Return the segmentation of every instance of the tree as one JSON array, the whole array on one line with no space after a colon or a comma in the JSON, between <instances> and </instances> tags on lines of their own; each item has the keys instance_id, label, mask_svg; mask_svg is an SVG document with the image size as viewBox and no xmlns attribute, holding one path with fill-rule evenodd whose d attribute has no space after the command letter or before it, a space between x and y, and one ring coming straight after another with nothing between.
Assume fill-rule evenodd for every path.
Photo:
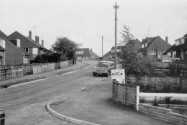
<instances>
[{"instance_id":1,"label":"tree","mask_svg":"<svg viewBox=\"0 0 187 125\"><path fill-rule=\"evenodd\" d=\"M124 25L123 28L122 33L121 31L123 42L128 42L129 40L133 40L134 39L134 35L130 32L130 29L128 25Z\"/></svg>"},{"instance_id":2,"label":"tree","mask_svg":"<svg viewBox=\"0 0 187 125\"><path fill-rule=\"evenodd\" d=\"M119 55L122 60L123 67L125 68L127 75L128 75L132 74L138 76L136 77L140 76L145 75L150 75L152 71L151 61L149 59L142 56L138 53L132 49L130 48L126 49L126 47L122 48L122 53Z\"/></svg>"},{"instance_id":3,"label":"tree","mask_svg":"<svg viewBox=\"0 0 187 125\"><path fill-rule=\"evenodd\" d=\"M54 51L60 54L61 54L61 60L73 60L73 63L75 63L75 52L78 46L78 44L71 40L65 37L61 37L63 38L58 38L55 43L54 43L52 47Z\"/></svg>"}]
</instances>

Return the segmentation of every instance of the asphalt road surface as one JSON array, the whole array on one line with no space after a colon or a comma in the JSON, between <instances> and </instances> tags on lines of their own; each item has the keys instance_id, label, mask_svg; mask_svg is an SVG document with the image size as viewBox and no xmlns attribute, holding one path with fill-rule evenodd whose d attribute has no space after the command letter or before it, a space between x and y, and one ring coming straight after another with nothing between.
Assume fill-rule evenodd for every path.
<instances>
[{"instance_id":1,"label":"asphalt road surface","mask_svg":"<svg viewBox=\"0 0 187 125\"><path fill-rule=\"evenodd\" d=\"M6 125L62 125L71 125L68 123L66 123L58 120L50 115L45 111L44 106L48 101L53 100L58 97L60 96L68 98L71 97L76 97L77 92L84 91L84 87L85 87L88 80L93 84L100 81L102 82L104 80L101 78L96 78L92 77L91 73L96 62L92 62L89 66L83 68L76 71L69 72L65 74L54 74L49 77L46 79L41 80L34 82L30 84L25 84L23 85L0 90L0 107L4 109L6 113ZM143 121L146 120L150 123L154 123L154 125L158 124L159 125L162 123L146 116L142 116L141 114L137 114L130 110L126 110L128 111L123 110L121 116L122 118L125 112L126 114L124 118L128 118L126 119L122 119L127 121L127 120L131 119L131 121L125 123L128 123L128 125L134 125L133 122L137 124L137 121L132 119L138 119ZM110 88L109 86L109 89L107 89L108 93L111 93ZM121 109L117 109L118 115ZM77 95L77 98L79 98L79 95ZM164 122L163 125L167 125ZM108 80L110 79L106 79L106 81ZM110 84L106 85L110 86ZM99 91L98 94L100 94ZM110 108L112 108L111 105Z\"/></svg>"}]
</instances>

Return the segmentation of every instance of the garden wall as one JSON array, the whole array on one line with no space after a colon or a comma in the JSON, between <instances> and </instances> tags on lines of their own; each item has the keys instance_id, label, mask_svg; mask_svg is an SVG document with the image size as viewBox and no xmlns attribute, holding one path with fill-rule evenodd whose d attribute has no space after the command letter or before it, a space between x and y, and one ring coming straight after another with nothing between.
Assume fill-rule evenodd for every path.
<instances>
[{"instance_id":1,"label":"garden wall","mask_svg":"<svg viewBox=\"0 0 187 125\"><path fill-rule=\"evenodd\" d=\"M138 110L139 100L139 86L129 86L124 84L120 84L116 82L113 82L113 93L112 97L115 102L119 102L123 104L128 106L132 106L137 110Z\"/></svg>"},{"instance_id":2,"label":"garden wall","mask_svg":"<svg viewBox=\"0 0 187 125\"><path fill-rule=\"evenodd\" d=\"M162 120L171 124L178 125L187 125L187 116L179 114L174 112L170 109L165 108L156 106L153 106L149 104L139 104L139 112L143 113L152 117L156 119Z\"/></svg>"}]
</instances>

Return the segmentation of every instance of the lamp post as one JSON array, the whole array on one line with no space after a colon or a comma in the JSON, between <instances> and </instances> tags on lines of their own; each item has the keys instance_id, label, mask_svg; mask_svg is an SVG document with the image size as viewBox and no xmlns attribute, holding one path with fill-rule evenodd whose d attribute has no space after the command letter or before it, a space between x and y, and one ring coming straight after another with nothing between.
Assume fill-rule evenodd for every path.
<instances>
[{"instance_id":1,"label":"lamp post","mask_svg":"<svg viewBox=\"0 0 187 125\"><path fill-rule=\"evenodd\" d=\"M113 5L115 12L115 68L117 68L117 11L119 7L117 4L117 1L114 6Z\"/></svg>"}]
</instances>

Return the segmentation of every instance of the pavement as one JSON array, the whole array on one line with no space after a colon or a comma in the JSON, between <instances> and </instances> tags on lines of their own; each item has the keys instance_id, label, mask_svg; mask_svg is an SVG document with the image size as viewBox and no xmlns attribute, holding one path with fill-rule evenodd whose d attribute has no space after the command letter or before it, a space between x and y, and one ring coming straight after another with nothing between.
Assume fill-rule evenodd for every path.
<instances>
[{"instance_id":1,"label":"pavement","mask_svg":"<svg viewBox=\"0 0 187 125\"><path fill-rule=\"evenodd\" d=\"M44 78L49 77L57 74L61 74L72 71L73 70L79 69L87 65L87 63L85 62L81 63L79 62L75 65L71 65L61 69L55 70L48 72L41 73L29 75L26 75L26 76L14 79L7 80L3 81L0 81L0 88L6 88L13 85L22 83L27 82L28 82L40 79L46 79Z\"/></svg>"},{"instance_id":2,"label":"pavement","mask_svg":"<svg viewBox=\"0 0 187 125\"><path fill-rule=\"evenodd\" d=\"M70 67L66 70L53 71L48 74L46 78L47 79L36 81L30 84L24 84L20 86L7 88L5 89L0 89L0 107L5 110L6 116L6 125L71 125L71 124L60 120L56 118L51 115L45 110L44 105L58 98L66 98L68 101L61 105L57 107L52 107L61 112L71 116L92 122L101 123L109 125L159 125L169 125L163 122L155 120L147 116L138 113L133 110L123 106L111 102L111 80L108 78L93 77L92 75L93 67L95 66L95 62L90 61L88 66L79 65Z\"/></svg>"}]
</instances>

